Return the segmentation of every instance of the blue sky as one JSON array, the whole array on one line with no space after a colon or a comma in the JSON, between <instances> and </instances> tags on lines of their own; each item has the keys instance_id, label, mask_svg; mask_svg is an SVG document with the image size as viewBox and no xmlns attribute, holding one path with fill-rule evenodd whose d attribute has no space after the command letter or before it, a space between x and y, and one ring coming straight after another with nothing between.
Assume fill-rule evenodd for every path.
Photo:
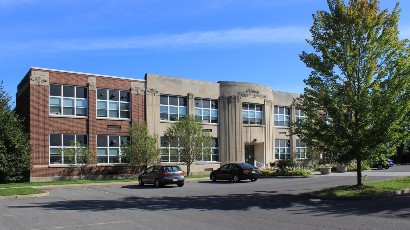
<instances>
[{"instance_id":1,"label":"blue sky","mask_svg":"<svg viewBox=\"0 0 410 230\"><path fill-rule=\"evenodd\" d=\"M269 86L274 90L297 93L303 93L303 79L307 78L310 72L299 59L299 54L303 51L311 51L304 39L309 38L309 29L312 24L312 15L318 10L327 10L326 0L139 0L0 0L0 77L6 90L11 96L15 97L17 85L31 67L39 67L143 79L145 73L150 73L215 82L220 81L233 81L250 82ZM400 27L402 38L410 38L410 1L402 0L399 7L402 9ZM392 9L397 1L389 0L381 0L382 8Z\"/></svg>"}]
</instances>

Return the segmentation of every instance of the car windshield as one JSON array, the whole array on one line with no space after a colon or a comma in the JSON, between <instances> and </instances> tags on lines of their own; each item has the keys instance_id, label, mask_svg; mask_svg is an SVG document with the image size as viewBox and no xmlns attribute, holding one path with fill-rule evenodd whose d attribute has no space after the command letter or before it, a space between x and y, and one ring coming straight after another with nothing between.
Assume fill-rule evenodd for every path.
<instances>
[{"instance_id":1,"label":"car windshield","mask_svg":"<svg viewBox=\"0 0 410 230\"><path fill-rule=\"evenodd\" d=\"M252 169L256 168L252 165L247 163L242 163L240 164L241 168L246 169Z\"/></svg>"},{"instance_id":2,"label":"car windshield","mask_svg":"<svg viewBox=\"0 0 410 230\"><path fill-rule=\"evenodd\" d=\"M178 166L164 166L163 170L167 172L174 172L181 171L180 167Z\"/></svg>"}]
</instances>

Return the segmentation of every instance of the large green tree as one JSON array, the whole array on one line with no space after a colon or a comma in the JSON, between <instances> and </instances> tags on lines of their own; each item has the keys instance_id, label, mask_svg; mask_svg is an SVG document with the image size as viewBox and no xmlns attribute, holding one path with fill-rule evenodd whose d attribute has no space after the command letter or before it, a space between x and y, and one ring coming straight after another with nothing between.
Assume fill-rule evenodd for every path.
<instances>
[{"instance_id":1,"label":"large green tree","mask_svg":"<svg viewBox=\"0 0 410 230\"><path fill-rule=\"evenodd\" d=\"M182 118L178 121L174 123L166 130L165 135L168 143L178 143L180 148L179 149L179 153L180 161L186 163L187 167L187 175L190 176L190 168L193 163L202 155L208 156L211 154L212 140L209 132L204 131L202 123L200 121L196 120L195 116L186 116Z\"/></svg>"},{"instance_id":2,"label":"large green tree","mask_svg":"<svg viewBox=\"0 0 410 230\"><path fill-rule=\"evenodd\" d=\"M30 153L30 143L28 135L23 130L21 122L15 113L11 108L10 103L11 98L5 91L3 85L3 81L0 84L0 182L14 182L23 179L26 173L28 173L31 168Z\"/></svg>"},{"instance_id":3,"label":"large green tree","mask_svg":"<svg viewBox=\"0 0 410 230\"><path fill-rule=\"evenodd\" d=\"M123 158L124 160L129 162L131 166L136 166L140 172L144 169L149 165L159 162L159 150L157 147L157 137L150 134L147 127L146 123L135 123L129 126L129 134L130 140L122 146Z\"/></svg>"},{"instance_id":4,"label":"large green tree","mask_svg":"<svg viewBox=\"0 0 410 230\"><path fill-rule=\"evenodd\" d=\"M362 185L361 165L363 161L381 156L389 152L405 140L408 133L407 119L410 109L410 71L409 45L408 40L400 40L398 26L400 11L398 3L391 13L387 10L380 10L379 0L351 0L346 4L344 0L327 0L329 11L319 10L313 17L313 25L310 30L312 38L306 42L313 47L314 53L303 52L300 56L301 60L312 70L309 78L304 81L307 86L300 98L295 100L295 106L305 112L307 118L298 120L292 125L292 129L306 144L323 150L325 154L340 162L357 161L357 185Z\"/></svg>"}]
</instances>

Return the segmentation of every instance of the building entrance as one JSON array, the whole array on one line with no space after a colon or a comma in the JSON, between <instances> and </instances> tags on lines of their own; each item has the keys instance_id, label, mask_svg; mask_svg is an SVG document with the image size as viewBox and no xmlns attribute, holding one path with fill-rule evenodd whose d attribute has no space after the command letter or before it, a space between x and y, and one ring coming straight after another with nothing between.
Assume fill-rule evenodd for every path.
<instances>
[{"instance_id":1,"label":"building entrance","mask_svg":"<svg viewBox=\"0 0 410 230\"><path fill-rule=\"evenodd\" d=\"M248 164L254 165L255 156L254 149L254 145L246 145L245 148L245 163L250 163Z\"/></svg>"}]
</instances>

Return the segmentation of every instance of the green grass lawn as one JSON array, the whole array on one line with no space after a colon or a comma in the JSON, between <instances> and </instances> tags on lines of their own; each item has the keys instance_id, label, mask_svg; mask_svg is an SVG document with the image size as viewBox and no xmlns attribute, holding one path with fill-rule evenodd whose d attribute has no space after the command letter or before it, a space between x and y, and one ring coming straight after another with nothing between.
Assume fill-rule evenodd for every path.
<instances>
[{"instance_id":1,"label":"green grass lawn","mask_svg":"<svg viewBox=\"0 0 410 230\"><path fill-rule=\"evenodd\" d=\"M318 191L313 194L320 196L341 197L369 196L370 195L380 195L385 193L403 189L410 188L410 177L403 177L389 180L365 183L364 186L360 187L353 185L347 185L330 188Z\"/></svg>"},{"instance_id":2,"label":"green grass lawn","mask_svg":"<svg viewBox=\"0 0 410 230\"><path fill-rule=\"evenodd\" d=\"M24 188L8 188L0 189L0 196L8 196L23 195L36 194L43 193L43 191L42 190L26 187L22 187Z\"/></svg>"},{"instance_id":3,"label":"green grass lawn","mask_svg":"<svg viewBox=\"0 0 410 230\"><path fill-rule=\"evenodd\" d=\"M0 184L0 189L3 188L24 187L38 186L57 185L76 184L80 184L101 183L122 182L128 182L137 181L137 179L136 178L133 178L129 179L120 179L100 180L63 180L59 181L41 182L32 182L14 183Z\"/></svg>"}]
</instances>

